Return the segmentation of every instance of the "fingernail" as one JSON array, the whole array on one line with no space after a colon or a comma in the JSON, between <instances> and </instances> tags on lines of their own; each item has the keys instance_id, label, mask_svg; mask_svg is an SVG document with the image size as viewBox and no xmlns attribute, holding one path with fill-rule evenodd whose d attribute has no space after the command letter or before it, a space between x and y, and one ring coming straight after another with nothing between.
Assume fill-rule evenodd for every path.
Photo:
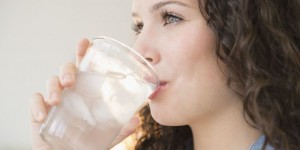
<instances>
[{"instance_id":1,"label":"fingernail","mask_svg":"<svg viewBox=\"0 0 300 150\"><path fill-rule=\"evenodd\" d=\"M36 121L42 121L44 118L44 113L42 112L38 112L35 117Z\"/></svg>"},{"instance_id":2,"label":"fingernail","mask_svg":"<svg viewBox=\"0 0 300 150\"><path fill-rule=\"evenodd\" d=\"M65 74L63 77L63 82L66 83L71 82L72 81L72 77L71 74Z\"/></svg>"}]
</instances>

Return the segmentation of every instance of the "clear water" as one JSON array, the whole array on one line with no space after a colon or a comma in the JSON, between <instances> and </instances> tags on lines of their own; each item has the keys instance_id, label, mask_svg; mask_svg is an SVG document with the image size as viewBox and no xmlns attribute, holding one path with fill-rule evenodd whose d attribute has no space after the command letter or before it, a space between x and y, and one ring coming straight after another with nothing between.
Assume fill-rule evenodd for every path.
<instances>
[{"instance_id":1,"label":"clear water","mask_svg":"<svg viewBox=\"0 0 300 150\"><path fill-rule=\"evenodd\" d=\"M155 87L154 85L138 80L134 76L111 72L105 75L91 72L89 73L78 73L76 85L72 88L63 90L63 103L50 111L50 116L43 127L41 129L41 136L47 141L56 149L61 150L65 149L70 150L81 150L85 149L92 150L107 149L107 147L117 134L125 123L145 104L147 97L151 94Z\"/></svg>"}]
</instances>

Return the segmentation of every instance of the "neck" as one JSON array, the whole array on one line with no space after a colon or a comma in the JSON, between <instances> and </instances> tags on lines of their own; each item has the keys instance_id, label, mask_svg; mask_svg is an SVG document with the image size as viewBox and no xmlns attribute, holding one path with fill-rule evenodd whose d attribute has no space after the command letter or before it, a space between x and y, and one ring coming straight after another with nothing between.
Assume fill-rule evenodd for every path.
<instances>
[{"instance_id":1,"label":"neck","mask_svg":"<svg viewBox=\"0 0 300 150\"><path fill-rule=\"evenodd\" d=\"M199 121L194 123L190 124L193 134L194 144L194 149L197 150L229 150L227 149L234 150L249 149L255 142L260 135L261 134L258 130L253 128L247 124L244 118L241 105L240 103L235 106L235 109L229 108L224 111L220 112L213 112L215 113L210 115L204 120L197 120Z\"/></svg>"}]
</instances>

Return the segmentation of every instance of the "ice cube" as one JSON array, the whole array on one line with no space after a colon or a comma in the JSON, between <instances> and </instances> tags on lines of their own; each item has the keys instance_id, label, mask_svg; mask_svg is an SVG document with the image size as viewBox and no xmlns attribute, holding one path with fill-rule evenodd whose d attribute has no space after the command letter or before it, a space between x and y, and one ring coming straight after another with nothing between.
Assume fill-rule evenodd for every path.
<instances>
[{"instance_id":1,"label":"ice cube","mask_svg":"<svg viewBox=\"0 0 300 150\"><path fill-rule=\"evenodd\" d=\"M105 78L105 76L101 74L93 72L82 72L77 75L76 87L73 89L77 92L86 97L91 98L95 98L101 96L101 94L100 90L102 85Z\"/></svg>"},{"instance_id":2,"label":"ice cube","mask_svg":"<svg viewBox=\"0 0 300 150\"><path fill-rule=\"evenodd\" d=\"M74 116L79 119L86 121L88 124L92 125L92 126L96 124L96 121L91 114L89 108L84 101L83 97L77 93L74 93L76 92L69 90L65 90L63 94L63 107Z\"/></svg>"}]
</instances>

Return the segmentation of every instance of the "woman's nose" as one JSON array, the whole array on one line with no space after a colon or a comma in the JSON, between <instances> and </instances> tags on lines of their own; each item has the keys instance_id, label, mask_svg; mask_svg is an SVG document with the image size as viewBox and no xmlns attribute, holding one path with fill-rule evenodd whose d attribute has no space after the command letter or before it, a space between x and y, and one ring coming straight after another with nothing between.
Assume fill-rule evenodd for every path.
<instances>
[{"instance_id":1,"label":"woman's nose","mask_svg":"<svg viewBox=\"0 0 300 150\"><path fill-rule=\"evenodd\" d=\"M145 38L139 37L136 42L134 46L134 49L147 60L147 61L153 65L157 64L160 60L160 56L158 48L159 47L155 44L155 40L151 40L150 38Z\"/></svg>"}]
</instances>

